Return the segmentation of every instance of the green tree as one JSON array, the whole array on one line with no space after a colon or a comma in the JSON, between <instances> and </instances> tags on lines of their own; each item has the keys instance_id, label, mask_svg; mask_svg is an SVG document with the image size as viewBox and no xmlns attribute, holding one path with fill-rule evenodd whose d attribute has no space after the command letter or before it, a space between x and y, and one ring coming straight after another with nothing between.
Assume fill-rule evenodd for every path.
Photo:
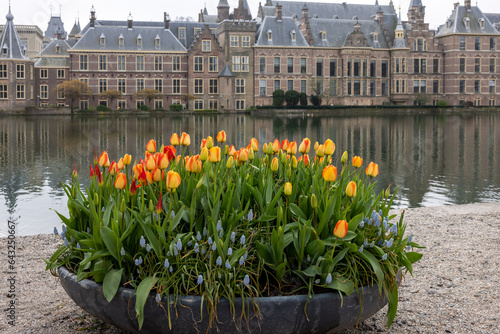
<instances>
[{"instance_id":1,"label":"green tree","mask_svg":"<svg viewBox=\"0 0 500 334\"><path fill-rule=\"evenodd\" d=\"M273 91L273 106L277 108L279 108L283 105L285 97L284 91L280 89Z\"/></svg>"},{"instance_id":2,"label":"green tree","mask_svg":"<svg viewBox=\"0 0 500 334\"><path fill-rule=\"evenodd\" d=\"M305 106L307 105L307 94L303 92L302 91L299 95L299 97L300 105Z\"/></svg>"},{"instance_id":3,"label":"green tree","mask_svg":"<svg viewBox=\"0 0 500 334\"><path fill-rule=\"evenodd\" d=\"M299 102L299 94L297 91L293 90L289 90L285 93L284 97L287 107L296 106Z\"/></svg>"},{"instance_id":4,"label":"green tree","mask_svg":"<svg viewBox=\"0 0 500 334\"><path fill-rule=\"evenodd\" d=\"M70 99L70 104L71 112L73 112L74 104L75 101L83 97L92 95L88 85L80 80L74 79L75 80L67 81L62 83L57 86L58 91L63 93L66 99Z\"/></svg>"}]
</instances>

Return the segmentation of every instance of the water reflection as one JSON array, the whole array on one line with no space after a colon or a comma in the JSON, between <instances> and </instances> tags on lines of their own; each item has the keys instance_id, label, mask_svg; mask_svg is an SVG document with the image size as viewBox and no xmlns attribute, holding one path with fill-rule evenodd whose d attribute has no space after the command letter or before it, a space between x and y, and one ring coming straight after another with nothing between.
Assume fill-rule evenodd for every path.
<instances>
[{"instance_id":1,"label":"water reflection","mask_svg":"<svg viewBox=\"0 0 500 334\"><path fill-rule=\"evenodd\" d=\"M344 150L348 151L350 156L358 155L364 158L365 166L370 160L379 163L381 171L378 188L383 189L391 183L401 188L398 203L401 207L429 206L494 201L500 201L500 133L500 117L494 113L437 114L403 114L394 112L381 114L368 113L350 113L316 117L312 114L289 116L264 116L226 115L163 117L151 116L107 117L65 116L41 117L0 117L0 214L4 223L8 219L18 219L18 234L50 233L58 218L50 208L67 213L61 182L69 182L75 161L83 184L88 182L88 167L96 148L99 153L105 148L113 159L127 152L134 156L143 155L145 144L152 138L168 145L171 133L190 132L192 143L190 149L197 152L202 139L210 135L214 137L219 130L225 129L229 143L234 143L236 147L246 146L253 136L262 144L278 138L300 141L307 136L314 142L331 138L338 148L334 158L337 165ZM6 224L1 223L0 235L5 235Z\"/></svg>"}]
</instances>

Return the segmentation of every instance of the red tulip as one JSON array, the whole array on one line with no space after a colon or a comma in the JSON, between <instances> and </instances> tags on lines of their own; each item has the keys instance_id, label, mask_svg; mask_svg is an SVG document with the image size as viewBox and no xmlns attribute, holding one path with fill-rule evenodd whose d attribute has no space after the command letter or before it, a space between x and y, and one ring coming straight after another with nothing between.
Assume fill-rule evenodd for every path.
<instances>
[{"instance_id":1,"label":"red tulip","mask_svg":"<svg viewBox=\"0 0 500 334\"><path fill-rule=\"evenodd\" d=\"M176 149L172 146L167 146L163 148L163 153L167 155L168 160L171 161L175 158L176 153Z\"/></svg>"},{"instance_id":2,"label":"red tulip","mask_svg":"<svg viewBox=\"0 0 500 334\"><path fill-rule=\"evenodd\" d=\"M157 205L156 206L156 213L159 214L162 212L162 197L161 193L160 193Z\"/></svg>"},{"instance_id":3,"label":"red tulip","mask_svg":"<svg viewBox=\"0 0 500 334\"><path fill-rule=\"evenodd\" d=\"M135 180L136 179L132 180L130 190L130 194L133 195L131 196L136 195L137 191L137 189Z\"/></svg>"}]
</instances>

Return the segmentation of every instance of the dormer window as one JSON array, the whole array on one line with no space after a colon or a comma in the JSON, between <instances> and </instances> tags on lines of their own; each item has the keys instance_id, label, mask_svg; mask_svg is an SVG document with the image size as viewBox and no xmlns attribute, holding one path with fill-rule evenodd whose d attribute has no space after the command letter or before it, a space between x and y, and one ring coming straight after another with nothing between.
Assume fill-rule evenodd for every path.
<instances>
[{"instance_id":1,"label":"dormer window","mask_svg":"<svg viewBox=\"0 0 500 334\"><path fill-rule=\"evenodd\" d=\"M8 53L8 48L6 44L5 44L3 48L2 49L2 54L5 55Z\"/></svg>"},{"instance_id":2,"label":"dormer window","mask_svg":"<svg viewBox=\"0 0 500 334\"><path fill-rule=\"evenodd\" d=\"M352 20L356 20L357 21L358 20L358 16L354 16L353 15Z\"/></svg>"},{"instance_id":3,"label":"dormer window","mask_svg":"<svg viewBox=\"0 0 500 334\"><path fill-rule=\"evenodd\" d=\"M296 23L298 19L298 18L297 14L293 14L292 17L293 18Z\"/></svg>"},{"instance_id":4,"label":"dormer window","mask_svg":"<svg viewBox=\"0 0 500 334\"><path fill-rule=\"evenodd\" d=\"M378 43L378 33L373 33L373 41L377 43Z\"/></svg>"},{"instance_id":5,"label":"dormer window","mask_svg":"<svg viewBox=\"0 0 500 334\"><path fill-rule=\"evenodd\" d=\"M124 46L124 36L121 34L120 33L119 40L119 46Z\"/></svg>"},{"instance_id":6,"label":"dormer window","mask_svg":"<svg viewBox=\"0 0 500 334\"><path fill-rule=\"evenodd\" d=\"M327 32L325 31L321 31L320 35L322 40L325 41L327 40L326 35L327 37Z\"/></svg>"},{"instance_id":7,"label":"dormer window","mask_svg":"<svg viewBox=\"0 0 500 334\"><path fill-rule=\"evenodd\" d=\"M157 34L155 38L154 44L155 42L155 47L159 47L161 44L161 40L158 34Z\"/></svg>"},{"instance_id":8,"label":"dormer window","mask_svg":"<svg viewBox=\"0 0 500 334\"><path fill-rule=\"evenodd\" d=\"M106 43L106 39L104 34L101 34L100 39L100 45L105 45Z\"/></svg>"},{"instance_id":9,"label":"dormer window","mask_svg":"<svg viewBox=\"0 0 500 334\"><path fill-rule=\"evenodd\" d=\"M137 38L137 44L138 46L142 46L142 37L139 33L139 36Z\"/></svg>"},{"instance_id":10,"label":"dormer window","mask_svg":"<svg viewBox=\"0 0 500 334\"><path fill-rule=\"evenodd\" d=\"M338 15L334 15L333 18L334 19L339 19L339 16Z\"/></svg>"},{"instance_id":11,"label":"dormer window","mask_svg":"<svg viewBox=\"0 0 500 334\"><path fill-rule=\"evenodd\" d=\"M448 19L446 23L447 23L447 28L451 28L453 22L451 21L453 20Z\"/></svg>"},{"instance_id":12,"label":"dormer window","mask_svg":"<svg viewBox=\"0 0 500 334\"><path fill-rule=\"evenodd\" d=\"M201 32L201 28L194 28L194 34L195 36L199 33Z\"/></svg>"},{"instance_id":13,"label":"dormer window","mask_svg":"<svg viewBox=\"0 0 500 334\"><path fill-rule=\"evenodd\" d=\"M465 19L464 17L464 24L467 29L470 29L470 20L467 16Z\"/></svg>"},{"instance_id":14,"label":"dormer window","mask_svg":"<svg viewBox=\"0 0 500 334\"><path fill-rule=\"evenodd\" d=\"M273 31L269 30L268 29L267 34L268 41L272 41L272 32Z\"/></svg>"},{"instance_id":15,"label":"dormer window","mask_svg":"<svg viewBox=\"0 0 500 334\"><path fill-rule=\"evenodd\" d=\"M58 54L61 52L61 48L58 42L55 47L55 51L57 55Z\"/></svg>"},{"instance_id":16,"label":"dormer window","mask_svg":"<svg viewBox=\"0 0 500 334\"><path fill-rule=\"evenodd\" d=\"M480 18L479 21L479 22L481 29L484 29L485 27L485 20L484 18Z\"/></svg>"},{"instance_id":17,"label":"dormer window","mask_svg":"<svg viewBox=\"0 0 500 334\"><path fill-rule=\"evenodd\" d=\"M293 30L291 32L291 38L292 42L296 42L296 32L297 31Z\"/></svg>"}]
</instances>

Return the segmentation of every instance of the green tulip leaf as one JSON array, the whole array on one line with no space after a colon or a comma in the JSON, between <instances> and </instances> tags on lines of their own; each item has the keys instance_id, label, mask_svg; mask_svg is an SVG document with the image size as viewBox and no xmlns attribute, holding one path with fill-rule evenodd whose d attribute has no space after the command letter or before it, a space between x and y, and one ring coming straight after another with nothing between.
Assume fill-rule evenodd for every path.
<instances>
[{"instance_id":1,"label":"green tulip leaf","mask_svg":"<svg viewBox=\"0 0 500 334\"><path fill-rule=\"evenodd\" d=\"M107 301L109 302L113 299L117 292L120 284L121 278L124 268L118 270L116 269L111 269L105 276L103 282L103 293Z\"/></svg>"}]
</instances>

